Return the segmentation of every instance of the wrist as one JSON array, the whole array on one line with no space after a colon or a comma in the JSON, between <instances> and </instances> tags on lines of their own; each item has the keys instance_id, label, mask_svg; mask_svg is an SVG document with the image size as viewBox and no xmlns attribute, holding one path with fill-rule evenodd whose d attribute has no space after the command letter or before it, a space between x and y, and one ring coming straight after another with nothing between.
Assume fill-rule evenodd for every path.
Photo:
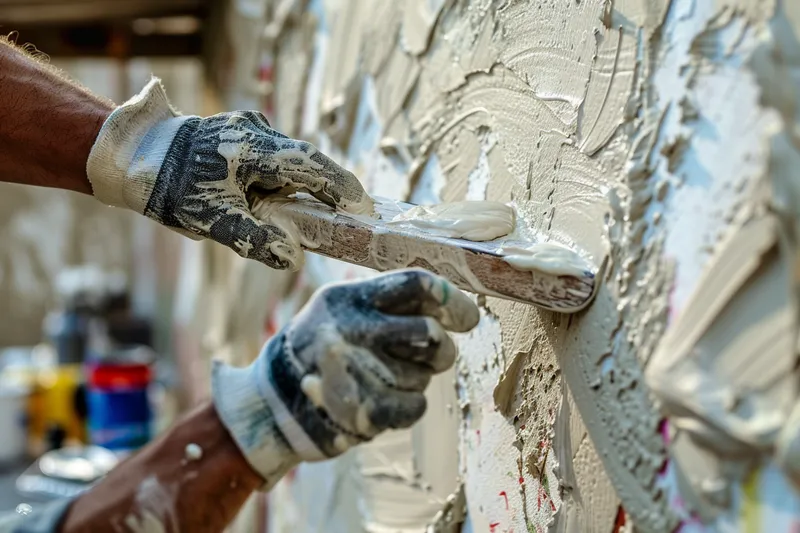
<instances>
[{"instance_id":1,"label":"wrist","mask_svg":"<svg viewBox=\"0 0 800 533\"><path fill-rule=\"evenodd\" d=\"M267 400L262 394L264 387L264 381L259 368L263 358L259 358L252 366L237 369L215 360L212 372L212 394L214 406L220 419L240 451L250 465L265 480L261 490L269 490L290 470L296 466L301 460L279 426L278 418Z\"/></svg>"},{"instance_id":2,"label":"wrist","mask_svg":"<svg viewBox=\"0 0 800 533\"><path fill-rule=\"evenodd\" d=\"M93 144L104 121L114 109L114 103L98 97L71 81L56 69L42 61L31 58L27 53L0 39L0 98L7 111L0 129L0 165L3 169L2 181L57 188L91 194L91 187L86 174L86 162Z\"/></svg>"}]
</instances>

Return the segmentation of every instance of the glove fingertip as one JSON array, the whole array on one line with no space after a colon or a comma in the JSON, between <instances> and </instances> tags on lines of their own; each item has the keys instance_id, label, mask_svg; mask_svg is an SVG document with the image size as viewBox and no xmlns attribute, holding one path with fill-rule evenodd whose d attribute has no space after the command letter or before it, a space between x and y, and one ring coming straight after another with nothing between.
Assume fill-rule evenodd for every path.
<instances>
[{"instance_id":1,"label":"glove fingertip","mask_svg":"<svg viewBox=\"0 0 800 533\"><path fill-rule=\"evenodd\" d=\"M337 208L349 213L357 215L363 215L372 217L375 216L375 202L364 190L362 197L357 201L352 201L343 199L337 204Z\"/></svg>"},{"instance_id":2,"label":"glove fingertip","mask_svg":"<svg viewBox=\"0 0 800 533\"><path fill-rule=\"evenodd\" d=\"M325 173L328 183L322 190L311 193L318 199L342 211L357 215L374 216L375 211L374 202L354 173L353 173L336 163L331 159L318 151L318 159L325 169Z\"/></svg>"}]
</instances>

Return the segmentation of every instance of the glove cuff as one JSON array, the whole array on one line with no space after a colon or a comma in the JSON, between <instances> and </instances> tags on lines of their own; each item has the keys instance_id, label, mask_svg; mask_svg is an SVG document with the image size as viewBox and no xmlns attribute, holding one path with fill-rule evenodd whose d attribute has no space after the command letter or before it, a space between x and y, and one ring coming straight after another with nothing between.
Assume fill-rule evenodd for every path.
<instances>
[{"instance_id":1,"label":"glove cuff","mask_svg":"<svg viewBox=\"0 0 800 533\"><path fill-rule=\"evenodd\" d=\"M94 196L100 201L108 205L128 208L140 213L144 213L164 159L178 129L189 117L183 117L170 106L167 96L159 79L154 77L139 93L112 112L103 125L93 146L87 161L87 176L92 186Z\"/></svg>"},{"instance_id":2,"label":"glove cuff","mask_svg":"<svg viewBox=\"0 0 800 533\"><path fill-rule=\"evenodd\" d=\"M266 480L262 490L268 490L301 460L281 427L280 418L291 434L291 423L300 428L293 420L288 424L284 416L288 416L288 411L275 413L270 403L261 393L262 385L269 378L259 369L261 357L252 366L244 368L236 368L214 360L212 372L212 392L214 405L222 422L249 463Z\"/></svg>"}]
</instances>

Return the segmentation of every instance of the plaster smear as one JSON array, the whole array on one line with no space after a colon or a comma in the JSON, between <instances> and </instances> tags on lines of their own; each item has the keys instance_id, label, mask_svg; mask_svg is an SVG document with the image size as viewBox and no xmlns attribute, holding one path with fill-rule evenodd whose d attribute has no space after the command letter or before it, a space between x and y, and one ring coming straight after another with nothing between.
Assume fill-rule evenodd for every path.
<instances>
[{"instance_id":1,"label":"plaster smear","mask_svg":"<svg viewBox=\"0 0 800 533\"><path fill-rule=\"evenodd\" d=\"M603 0L588 0L580 2L511 2L498 12L499 27L495 39L501 62L529 84L538 100L544 103L572 132L577 129L578 113L584 99L597 48L596 35L604 5ZM534 15L528 10L536 10Z\"/></svg>"},{"instance_id":2,"label":"plaster smear","mask_svg":"<svg viewBox=\"0 0 800 533\"><path fill-rule=\"evenodd\" d=\"M274 72L271 96L274 107L282 110L277 116L277 122L273 126L279 131L293 138L298 138L301 131L303 103L312 70L312 53L315 45L314 36L316 25L315 16L310 12L305 12L301 15L293 13L281 24L279 35L269 36L274 52ZM280 46L274 46L279 39Z\"/></svg>"},{"instance_id":3,"label":"plaster smear","mask_svg":"<svg viewBox=\"0 0 800 533\"><path fill-rule=\"evenodd\" d=\"M424 52L428 47L431 32L445 3L445 0L407 0L403 11L402 42L403 48L412 54L418 55Z\"/></svg>"},{"instance_id":4,"label":"plaster smear","mask_svg":"<svg viewBox=\"0 0 800 533\"><path fill-rule=\"evenodd\" d=\"M115 524L115 530L133 533L154 533L179 532L180 530L173 505L175 496L160 483L156 477L148 477L140 485L134 501L134 509L122 519L125 527L121 529L119 524Z\"/></svg>"},{"instance_id":5,"label":"plaster smear","mask_svg":"<svg viewBox=\"0 0 800 533\"><path fill-rule=\"evenodd\" d=\"M737 179L736 185L723 190L722 206L709 213L710 221L700 224L690 218L686 223L724 234L703 251L711 263L688 256L683 263L704 272L696 284L687 281L682 287L695 293L679 299L681 313L648 373L676 432L671 446L683 479L681 493L690 509L700 509L705 523L759 523L763 530L788 531L784 518L798 509L796 382L797 296L796 267L797 242L796 171L799 159L796 137L798 92L790 74L797 67L799 22L792 22L790 6L769 21L770 38L765 40L765 19L773 14L769 4L749 12L746 18L738 18L727 11L720 25L714 17L693 42L693 52L704 69L714 65L717 75L698 76L697 110L691 119L709 130L731 132L731 141L708 146L703 152L711 157L716 148L734 154L713 165L711 159L700 160L708 168L731 167L720 179L704 180L713 184ZM736 112L715 110L711 87L728 87L728 102ZM681 399L665 386L659 370L680 380ZM755 518L741 498L764 510ZM742 142L741 149L729 151L733 142ZM773 196L763 193L766 185L773 187ZM731 59L723 64L720 49ZM795 483L795 490L786 490L787 483ZM738 130L742 116L747 127ZM753 72L741 67L748 63Z\"/></svg>"}]
</instances>

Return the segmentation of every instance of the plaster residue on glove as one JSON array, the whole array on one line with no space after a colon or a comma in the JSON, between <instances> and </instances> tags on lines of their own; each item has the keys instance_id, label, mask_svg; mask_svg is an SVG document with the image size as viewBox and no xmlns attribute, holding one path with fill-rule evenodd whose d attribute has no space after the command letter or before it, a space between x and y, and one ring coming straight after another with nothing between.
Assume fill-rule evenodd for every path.
<instances>
[{"instance_id":1,"label":"plaster residue on glove","mask_svg":"<svg viewBox=\"0 0 800 533\"><path fill-rule=\"evenodd\" d=\"M474 302L445 279L420 269L407 269L356 282L330 284L319 290L292 322L267 342L255 362L246 368L234 368L217 362L211 372L214 402L221 419L250 463L266 479L265 489L299 461L316 461L336 456L388 429L408 428L419 420L426 408L425 389L433 376L451 368L456 356L456 344L447 332L465 332L475 327L481 316Z\"/></svg>"},{"instance_id":2,"label":"plaster residue on glove","mask_svg":"<svg viewBox=\"0 0 800 533\"><path fill-rule=\"evenodd\" d=\"M295 222L281 210L290 195L297 192L305 192L340 211L362 216L374 216L374 203L353 174L341 167L310 143L289 138L272 129L260 115L236 113L230 116L218 136L220 140L217 151L227 162L227 181L241 183L245 191L261 191L270 195L254 203L248 213L261 223L278 229L276 238L269 242L269 251L292 270L297 270L305 263L301 247L312 249L318 247L315 228L297 228Z\"/></svg>"},{"instance_id":3,"label":"plaster residue on glove","mask_svg":"<svg viewBox=\"0 0 800 533\"><path fill-rule=\"evenodd\" d=\"M324 224L320 220L299 222L285 207L295 201L295 199L279 195L270 195L270 196L258 199L251 206L252 215L259 220L279 228L285 234L284 239L271 244L271 251L283 259L291 262L293 271L299 269L304 263L304 256L301 249L317 249L323 242L331 243L333 226ZM297 224L305 224L302 228ZM294 250L300 252L295 255Z\"/></svg>"},{"instance_id":4,"label":"plaster residue on glove","mask_svg":"<svg viewBox=\"0 0 800 533\"><path fill-rule=\"evenodd\" d=\"M308 308L299 314L286 334L287 353L296 358L292 365L308 369L301 381L301 390L315 407L326 412L339 430L332 444L339 453L390 428L409 427L423 414L426 403L423 393L432 376L448 369L456 358L456 346L447 331L464 332L475 326L479 319L477 307L467 296L442 278L420 270L413 269L383 275L360 283L332 285L313 299Z\"/></svg>"},{"instance_id":5,"label":"plaster residue on glove","mask_svg":"<svg viewBox=\"0 0 800 533\"><path fill-rule=\"evenodd\" d=\"M310 143L286 137L268 126L269 136L260 131L258 137L251 136L249 130L251 126L244 117L235 114L228 119L225 128L219 134L220 142L218 152L229 162L229 176L243 177L248 185L269 185L269 191L290 194L297 191L308 192L321 201L342 211L358 215L372 215L374 211L373 202L354 175L337 164ZM251 175L241 176L243 172Z\"/></svg>"}]
</instances>

